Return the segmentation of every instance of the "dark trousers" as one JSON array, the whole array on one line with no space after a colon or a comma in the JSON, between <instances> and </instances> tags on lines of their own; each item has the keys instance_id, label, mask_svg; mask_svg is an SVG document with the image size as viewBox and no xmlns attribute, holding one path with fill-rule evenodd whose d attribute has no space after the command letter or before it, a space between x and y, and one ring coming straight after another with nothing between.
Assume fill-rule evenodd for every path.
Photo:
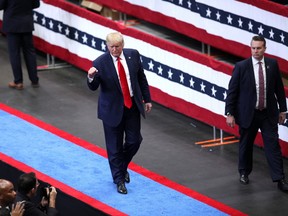
<instances>
[{"instance_id":1,"label":"dark trousers","mask_svg":"<svg viewBox=\"0 0 288 216\"><path fill-rule=\"evenodd\" d=\"M265 154L270 170L271 177L273 181L277 181L284 178L283 167L283 161L280 147L278 139L278 124L272 124L268 117L267 109L262 111L255 111L254 117L252 122L249 128L240 128L239 158L239 162L238 167L240 175L244 174L248 176L252 171L253 165L253 145L259 128L260 129L264 144L264 150Z\"/></svg>"},{"instance_id":2,"label":"dark trousers","mask_svg":"<svg viewBox=\"0 0 288 216\"><path fill-rule=\"evenodd\" d=\"M19 83L23 83L23 76L21 62L21 49L23 52L23 54L27 69L30 81L33 83L38 83L36 55L35 49L33 43L33 39L32 32L27 32L29 33L7 33L8 48L9 52L9 57L13 72L14 77L14 81L16 84Z\"/></svg>"},{"instance_id":3,"label":"dark trousers","mask_svg":"<svg viewBox=\"0 0 288 216\"><path fill-rule=\"evenodd\" d=\"M127 171L128 166L131 161L133 157L137 152L139 148L142 141L141 131L141 120L140 113L137 108L135 104L133 104L132 108L128 109L124 108L124 112L123 117L119 125L115 127L108 126L103 122L105 137L109 163L111 172L113 178L113 182L116 184L120 182L120 181L124 181L125 174Z\"/></svg>"}]
</instances>

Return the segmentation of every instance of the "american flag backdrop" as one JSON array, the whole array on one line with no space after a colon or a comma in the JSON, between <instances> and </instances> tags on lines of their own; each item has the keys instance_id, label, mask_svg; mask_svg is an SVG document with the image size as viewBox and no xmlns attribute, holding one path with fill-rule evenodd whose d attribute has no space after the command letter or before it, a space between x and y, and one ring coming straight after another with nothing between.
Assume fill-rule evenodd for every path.
<instances>
[{"instance_id":1,"label":"american flag backdrop","mask_svg":"<svg viewBox=\"0 0 288 216\"><path fill-rule=\"evenodd\" d=\"M252 36L257 35L261 35L265 37L267 41L267 54L278 59L280 67L284 74L288 74L288 8L274 3L269 3L269 1L249 0L242 1L230 0L214 1L216 0L155 0L151 1L135 0L92 0L92 1L103 4L139 18L164 26L185 35L211 45L235 55L245 58L250 55L250 50L249 46ZM273 12L269 11L273 7ZM282 14L278 11L284 11Z\"/></svg>"},{"instance_id":2,"label":"american flag backdrop","mask_svg":"<svg viewBox=\"0 0 288 216\"><path fill-rule=\"evenodd\" d=\"M113 31L122 31L125 41L125 47L138 49L141 55L143 65L152 93L152 99L156 102L183 114L229 132L237 134L237 129L232 129L227 127L225 122L224 109L228 84L232 70L232 66L216 60L212 58L175 44L122 25L87 10L64 1L49 0L41 1L41 6L34 11L35 34L35 43L38 49L51 54L72 64L84 70L90 68L93 60L106 51L105 39L107 34ZM286 125L280 126L279 131L283 155L288 156L288 121ZM259 140L257 145L262 145L261 140Z\"/></svg>"}]
</instances>

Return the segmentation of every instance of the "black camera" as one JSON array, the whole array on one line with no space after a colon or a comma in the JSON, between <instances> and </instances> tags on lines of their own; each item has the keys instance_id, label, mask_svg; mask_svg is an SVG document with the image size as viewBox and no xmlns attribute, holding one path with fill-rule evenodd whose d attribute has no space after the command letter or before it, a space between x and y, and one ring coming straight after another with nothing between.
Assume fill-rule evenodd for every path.
<instances>
[{"instance_id":1,"label":"black camera","mask_svg":"<svg viewBox=\"0 0 288 216\"><path fill-rule=\"evenodd\" d=\"M41 197L43 197L48 200L49 200L50 194L50 193L52 190L53 189L49 186L45 186L47 187L42 187L41 192Z\"/></svg>"}]
</instances>

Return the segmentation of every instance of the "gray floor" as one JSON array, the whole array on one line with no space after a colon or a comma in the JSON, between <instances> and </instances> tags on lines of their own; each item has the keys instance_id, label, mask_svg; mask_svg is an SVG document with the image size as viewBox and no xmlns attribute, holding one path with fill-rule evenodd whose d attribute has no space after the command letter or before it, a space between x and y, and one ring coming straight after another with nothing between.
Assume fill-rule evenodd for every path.
<instances>
[{"instance_id":1,"label":"gray floor","mask_svg":"<svg viewBox=\"0 0 288 216\"><path fill-rule=\"evenodd\" d=\"M140 150L133 161L138 164L169 179L250 215L270 216L287 215L288 209L288 195L278 190L276 186L271 180L263 150L255 146L254 153L254 170L250 177L250 185L244 186L239 184L237 169L237 144L207 149L194 144L196 142L212 138L212 127L187 117L154 103L153 109L146 119L142 121L142 132L144 140ZM91 92L86 85L86 72L73 67L39 72L41 88L37 89L32 88L28 79L24 63L23 66L25 78L24 84L26 88L22 91L7 88L7 83L13 79L8 57L5 37L0 36L0 102L17 109L65 131L101 147L105 148L102 124L96 117L97 97L97 92ZM46 56L40 53L37 57L38 65L46 64ZM288 160L284 159L285 170L288 174Z\"/></svg>"}]
</instances>

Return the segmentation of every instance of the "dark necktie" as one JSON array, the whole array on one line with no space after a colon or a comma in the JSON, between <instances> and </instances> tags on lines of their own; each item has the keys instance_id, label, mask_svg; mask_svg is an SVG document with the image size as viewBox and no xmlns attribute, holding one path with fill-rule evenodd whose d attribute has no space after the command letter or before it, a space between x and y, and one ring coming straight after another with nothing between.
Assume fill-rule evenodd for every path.
<instances>
[{"instance_id":1,"label":"dark necktie","mask_svg":"<svg viewBox=\"0 0 288 216\"><path fill-rule=\"evenodd\" d=\"M264 86L264 76L262 66L262 62L258 62L259 64L259 100L258 109L260 110L264 109L264 93L265 95Z\"/></svg>"},{"instance_id":2,"label":"dark necktie","mask_svg":"<svg viewBox=\"0 0 288 216\"><path fill-rule=\"evenodd\" d=\"M121 85L123 97L124 99L124 103L125 107L130 108L131 108L132 104L132 102L129 89L127 80L124 68L120 60L122 59L119 57L118 56L117 61L118 71Z\"/></svg>"}]
</instances>

